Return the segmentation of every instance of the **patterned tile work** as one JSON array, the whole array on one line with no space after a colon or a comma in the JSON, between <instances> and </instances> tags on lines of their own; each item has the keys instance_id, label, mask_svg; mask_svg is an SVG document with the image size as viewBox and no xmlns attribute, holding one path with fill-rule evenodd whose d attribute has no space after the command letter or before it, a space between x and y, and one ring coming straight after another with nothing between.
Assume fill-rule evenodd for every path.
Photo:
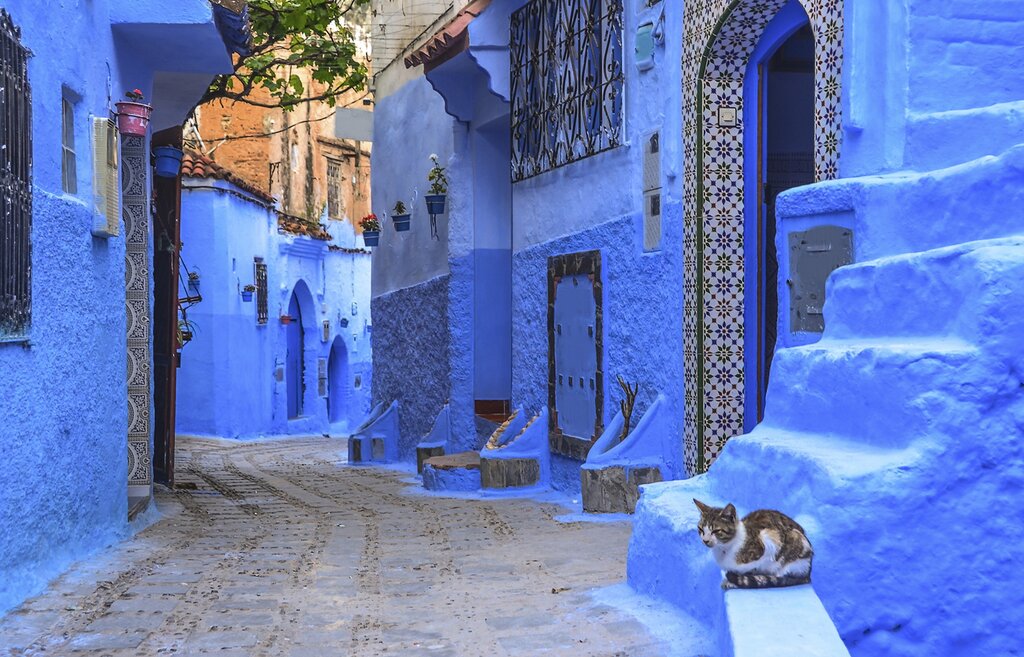
<instances>
[{"instance_id":1,"label":"patterned tile work","mask_svg":"<svg viewBox=\"0 0 1024 657\"><path fill-rule=\"evenodd\" d=\"M147 181L146 152L143 137L125 136L122 140L122 186L126 244L127 367L129 421L128 438L129 486L149 486L151 482L150 427L151 372L149 286Z\"/></svg>"},{"instance_id":2,"label":"patterned tile work","mask_svg":"<svg viewBox=\"0 0 1024 657\"><path fill-rule=\"evenodd\" d=\"M769 22L787 0L691 0L686 6L684 21L683 83L684 164L684 372L687 382L684 416L684 457L690 474L707 470L729 438L743 432L745 383L743 342L744 268L743 140L744 136L742 92L747 61ZM841 128L840 101L843 24L841 0L800 0L808 15L816 41L815 108L815 165L817 180L837 178ZM718 126L718 109L723 107L737 110L736 126Z\"/></svg>"}]
</instances>

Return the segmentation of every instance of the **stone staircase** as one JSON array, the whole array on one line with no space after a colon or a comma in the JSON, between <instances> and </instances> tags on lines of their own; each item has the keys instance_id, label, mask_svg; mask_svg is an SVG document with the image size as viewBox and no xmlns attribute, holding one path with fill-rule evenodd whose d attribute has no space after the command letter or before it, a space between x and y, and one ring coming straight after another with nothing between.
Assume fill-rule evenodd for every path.
<instances>
[{"instance_id":1,"label":"stone staircase","mask_svg":"<svg viewBox=\"0 0 1024 657\"><path fill-rule=\"evenodd\" d=\"M721 575L695 531L698 515L691 498L715 504L735 503L742 514L761 508L779 508L805 526L815 548L813 583L852 654L947 655L1005 654L1013 640L993 633L977 634L979 642L958 643L1001 600L1012 600L1024 583L1021 576L1007 577L1006 569L1024 557L1017 521L1024 509L1024 312L1024 237L1007 237L879 259L838 269L828 283L825 336L817 344L780 350L774 360L764 422L748 435L733 438L707 474L692 479L645 487L637 512L628 563L628 581L637 590L668 599L688 612L736 633L718 585ZM999 623L1009 627L1024 621L1024 609L999 610ZM989 547L995 537L1007 537L998 555L979 555L979 535Z\"/></svg>"}]
</instances>

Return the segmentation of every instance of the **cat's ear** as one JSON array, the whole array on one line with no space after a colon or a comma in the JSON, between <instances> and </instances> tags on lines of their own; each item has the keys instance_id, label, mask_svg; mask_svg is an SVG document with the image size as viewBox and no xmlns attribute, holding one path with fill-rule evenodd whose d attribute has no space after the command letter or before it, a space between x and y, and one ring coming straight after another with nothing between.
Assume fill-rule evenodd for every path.
<instances>
[{"instance_id":1,"label":"cat's ear","mask_svg":"<svg viewBox=\"0 0 1024 657\"><path fill-rule=\"evenodd\" d=\"M720 516L722 519L730 521L735 521L737 516L736 509L732 503L728 503L722 510Z\"/></svg>"},{"instance_id":2,"label":"cat's ear","mask_svg":"<svg viewBox=\"0 0 1024 657\"><path fill-rule=\"evenodd\" d=\"M699 509L702 515L707 515L713 508L703 503L695 498L693 498L693 501L698 509Z\"/></svg>"}]
</instances>

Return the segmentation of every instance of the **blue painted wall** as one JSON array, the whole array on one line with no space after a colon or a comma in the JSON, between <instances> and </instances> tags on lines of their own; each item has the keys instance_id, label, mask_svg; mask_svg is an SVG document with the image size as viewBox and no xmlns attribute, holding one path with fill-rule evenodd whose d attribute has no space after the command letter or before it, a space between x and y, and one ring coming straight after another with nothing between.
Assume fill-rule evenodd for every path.
<instances>
[{"instance_id":1,"label":"blue painted wall","mask_svg":"<svg viewBox=\"0 0 1024 657\"><path fill-rule=\"evenodd\" d=\"M91 116L106 117L125 89L137 87L151 95L157 70L175 71L180 62L118 42L111 28L112 14L125 3L101 0L84 3L56 3L42 12L37 1L7 0L3 4L23 33L23 43L33 51L28 70L33 91L33 132L32 321L28 344L0 344L0 369L4 379L0 400L0 533L0 613L37 591L72 561L123 536L127 530L127 433L124 238L93 238ZM175 23L189 13L192 30L179 35L181 51L195 50L193 64L211 67L230 62L221 42L213 52L193 39L213 28L207 3L189 0L169 6L162 2L149 15L149 21ZM75 100L78 193L68 196L61 189L61 99L66 90ZM161 87L168 104L185 103L172 84Z\"/></svg>"},{"instance_id":2,"label":"blue painted wall","mask_svg":"<svg viewBox=\"0 0 1024 657\"><path fill-rule=\"evenodd\" d=\"M184 347L177 382L177 433L251 439L263 435L341 433L369 411L370 372L369 255L330 250L328 244L352 248L357 242L350 223L329 221L332 238L331 243L278 233L276 212L223 180L186 179L182 197L182 257L188 269L199 273L202 302L188 310L188 318L198 326L193 340ZM327 399L318 392L318 359L329 359L332 345L341 341L348 357L346 384L337 387L347 391L345 408L334 423L329 419ZM289 419L288 393L294 382L286 362L288 335L297 336L298 323L282 324L279 318L292 308L293 292L302 316L304 390L301 418ZM254 257L262 257L268 267L268 323L257 324L256 301L243 302L239 291L254 280ZM328 340L323 340L322 323L330 321Z\"/></svg>"},{"instance_id":3,"label":"blue painted wall","mask_svg":"<svg viewBox=\"0 0 1024 657\"><path fill-rule=\"evenodd\" d=\"M696 512L690 498L736 503L741 511L778 507L804 524L815 546L815 587L854 656L1011 654L1020 648L1016 635L998 628L1017 626L1021 611L1016 599L1024 578L1002 565L1019 559L1020 542L1002 519L1020 515L1021 365L1024 332L1020 328L1024 165L1024 138L1019 127L1024 75L1007 69L1006 57L1019 57L1024 14L1007 2L914 0L907 3L847 3L841 179L789 191L780 198L778 247L783 249L789 232L827 223L853 228L857 264L833 273L827 289L825 334L818 343L779 351L769 388L765 423L747 435L733 438L706 476L645 488L635 522L628 567L630 583L639 590L664 597L713 624L723 622L719 572L695 532ZM779 297L787 300L788 262L781 261ZM801 342L780 325L781 348ZM968 579L949 579L944 572L970 566ZM982 509L1001 509L992 519Z\"/></svg>"}]
</instances>

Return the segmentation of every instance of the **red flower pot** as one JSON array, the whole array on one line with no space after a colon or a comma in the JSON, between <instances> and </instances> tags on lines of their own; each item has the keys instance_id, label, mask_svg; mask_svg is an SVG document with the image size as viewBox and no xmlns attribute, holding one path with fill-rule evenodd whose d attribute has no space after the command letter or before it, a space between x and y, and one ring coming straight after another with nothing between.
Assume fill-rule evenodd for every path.
<instances>
[{"instance_id":1,"label":"red flower pot","mask_svg":"<svg viewBox=\"0 0 1024 657\"><path fill-rule=\"evenodd\" d=\"M153 108L146 104L128 101L116 102L117 112L117 123L119 132L124 135L146 136Z\"/></svg>"}]
</instances>

